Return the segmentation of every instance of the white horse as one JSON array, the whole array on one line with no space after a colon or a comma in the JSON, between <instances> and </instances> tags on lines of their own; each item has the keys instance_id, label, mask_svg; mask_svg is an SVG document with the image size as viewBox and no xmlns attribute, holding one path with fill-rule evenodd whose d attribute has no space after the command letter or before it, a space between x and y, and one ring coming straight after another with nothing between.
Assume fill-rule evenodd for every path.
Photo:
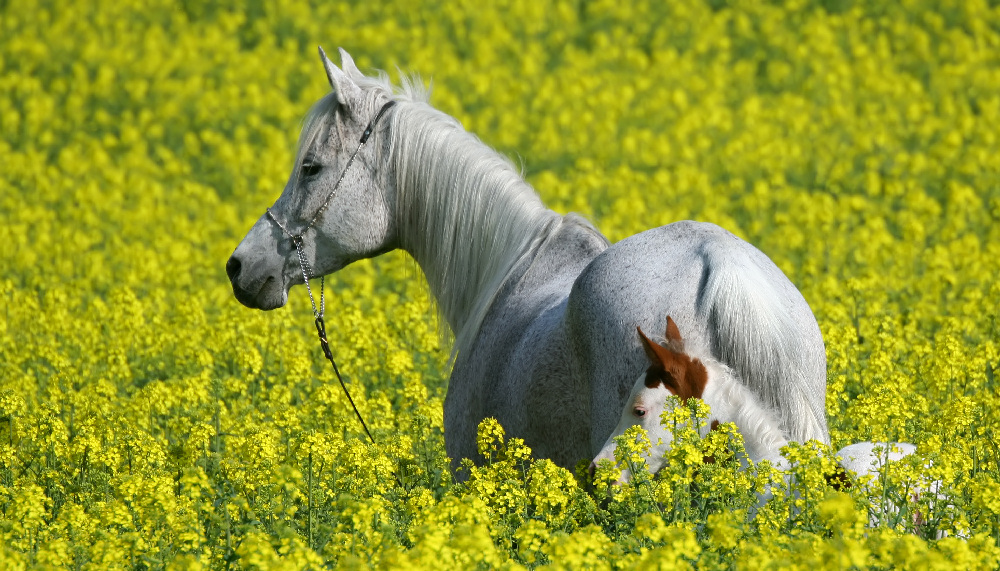
<instances>
[{"instance_id":1,"label":"white horse","mask_svg":"<svg viewBox=\"0 0 1000 571\"><path fill-rule=\"evenodd\" d=\"M418 82L407 80L395 91L385 77L365 77L342 49L342 71L319 50L333 91L313 106L304 123L294 167L281 197L251 228L226 265L236 298L249 307L272 310L285 304L289 288L309 277L330 274L357 260L400 248L412 255L425 274L441 315L455 334L454 364L445 404L445 444L451 459L476 458L476 427L483 417L496 417L510 435L523 438L536 454L568 467L597 453L613 429L634 377L647 366L632 327L655 325L647 307L665 308L695 341L732 369L748 390L778 413L781 428L794 439L828 441L825 413L825 353L821 334L807 303L781 271L761 252L716 225L683 221L641 233L613 245L585 219L548 210L510 162L463 129L455 119L429 106Z\"/></svg>"}]
</instances>

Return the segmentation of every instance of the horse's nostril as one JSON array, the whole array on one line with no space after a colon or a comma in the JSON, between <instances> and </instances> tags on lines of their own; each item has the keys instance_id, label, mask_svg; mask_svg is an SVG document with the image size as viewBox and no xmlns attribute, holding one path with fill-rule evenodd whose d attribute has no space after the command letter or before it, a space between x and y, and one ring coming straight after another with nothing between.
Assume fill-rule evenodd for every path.
<instances>
[{"instance_id":1,"label":"horse's nostril","mask_svg":"<svg viewBox=\"0 0 1000 571\"><path fill-rule=\"evenodd\" d=\"M239 275L241 267L241 263L238 258L234 255L229 258L226 265L226 272L231 282Z\"/></svg>"}]
</instances>

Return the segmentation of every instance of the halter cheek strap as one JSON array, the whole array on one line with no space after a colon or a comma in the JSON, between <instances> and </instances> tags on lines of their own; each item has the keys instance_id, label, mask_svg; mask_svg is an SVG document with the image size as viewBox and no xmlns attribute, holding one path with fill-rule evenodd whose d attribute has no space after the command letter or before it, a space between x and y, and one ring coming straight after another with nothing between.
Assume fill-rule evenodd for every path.
<instances>
[{"instance_id":1,"label":"halter cheek strap","mask_svg":"<svg viewBox=\"0 0 1000 571\"><path fill-rule=\"evenodd\" d=\"M396 101L390 100L381 107L372 121L368 124L359 141L360 145L364 145L374 130L374 127L384 114L392 107L396 104Z\"/></svg>"},{"instance_id":2,"label":"halter cheek strap","mask_svg":"<svg viewBox=\"0 0 1000 571\"><path fill-rule=\"evenodd\" d=\"M270 208L266 208L266 213L269 218L283 233L289 237L295 247L306 287L309 295L314 317L321 319L325 311L324 280L321 276L320 305L318 309L309 283L312 270L305 255L303 237L306 231L313 227L334 197L347 172L357 156L372 135L378 122L397 102L391 99L383 105L366 127L361 136L357 147L352 154L333 187L323 202L306 225L296 234L292 234L287 228L274 214Z\"/></svg>"},{"instance_id":3,"label":"halter cheek strap","mask_svg":"<svg viewBox=\"0 0 1000 571\"><path fill-rule=\"evenodd\" d=\"M301 250L301 239L306 231L313 227L334 197L347 172L357 156L372 135L378 122L390 108L396 105L397 101L391 100L383 104L372 120L367 125L361 136L357 147L352 154L333 187L321 205L300 232L293 235L287 228L273 213L270 208L266 209L267 216L295 243L297 249Z\"/></svg>"}]
</instances>

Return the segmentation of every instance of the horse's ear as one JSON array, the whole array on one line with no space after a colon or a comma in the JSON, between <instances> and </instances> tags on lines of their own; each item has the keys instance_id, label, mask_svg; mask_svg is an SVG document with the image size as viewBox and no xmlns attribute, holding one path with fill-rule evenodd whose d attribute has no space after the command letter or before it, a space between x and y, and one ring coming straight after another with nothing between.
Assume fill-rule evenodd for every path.
<instances>
[{"instance_id":1,"label":"horse's ear","mask_svg":"<svg viewBox=\"0 0 1000 571\"><path fill-rule=\"evenodd\" d=\"M348 77L355 78L363 75L358 68L350 54L345 49L341 47L339 51L341 58L341 66L343 71Z\"/></svg>"},{"instance_id":2,"label":"horse's ear","mask_svg":"<svg viewBox=\"0 0 1000 571\"><path fill-rule=\"evenodd\" d=\"M655 388L662 383L666 389L675 394L681 395L681 386L677 377L684 377L678 371L675 355L670 351L651 340L644 334L640 327L636 327L642 345L647 356L651 363L650 370L646 373L645 383L648 388Z\"/></svg>"},{"instance_id":3,"label":"horse's ear","mask_svg":"<svg viewBox=\"0 0 1000 571\"><path fill-rule=\"evenodd\" d=\"M659 365L662 365L660 357L654 348L654 342L649 339L641 329L642 328L637 326L637 332L644 350L651 363Z\"/></svg>"},{"instance_id":4,"label":"horse's ear","mask_svg":"<svg viewBox=\"0 0 1000 571\"><path fill-rule=\"evenodd\" d=\"M670 346L671 344L676 351L683 351L684 347L684 342L677 326L669 315L666 319L667 323L665 336Z\"/></svg>"},{"instance_id":5,"label":"horse's ear","mask_svg":"<svg viewBox=\"0 0 1000 571\"><path fill-rule=\"evenodd\" d=\"M319 47L320 56L327 74L328 80L341 105L346 105L349 100L353 100L360 99L361 90L355 82L329 59L322 47ZM351 64L353 67L353 60Z\"/></svg>"}]
</instances>

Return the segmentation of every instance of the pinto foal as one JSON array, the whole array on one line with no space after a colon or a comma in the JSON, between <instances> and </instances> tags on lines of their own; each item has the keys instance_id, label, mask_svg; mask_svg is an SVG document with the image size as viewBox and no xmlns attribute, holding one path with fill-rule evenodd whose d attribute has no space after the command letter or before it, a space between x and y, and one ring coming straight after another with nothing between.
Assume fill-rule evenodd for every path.
<instances>
[{"instance_id":1,"label":"pinto foal","mask_svg":"<svg viewBox=\"0 0 1000 571\"><path fill-rule=\"evenodd\" d=\"M780 454L780 449L789 442L781 427L777 416L763 406L759 400L736 378L730 368L710 357L695 357L687 347L675 322L668 316L665 336L666 342L662 345L651 340L637 327L639 339L651 363L645 372L636 380L617 427L593 461L591 467L603 459L614 461L615 439L632 426L640 425L648 435L652 446L644 457L649 472L654 473L663 467L665 453L671 448L673 435L661 422L661 416L668 405L668 396L677 396L683 402L690 398L701 398L711 409L706 424L700 430L702 437L721 423L734 422L743 436L748 459L757 462L766 459L779 466L787 464ZM625 468L620 481L627 482L631 475Z\"/></svg>"},{"instance_id":2,"label":"pinto foal","mask_svg":"<svg viewBox=\"0 0 1000 571\"><path fill-rule=\"evenodd\" d=\"M614 462L615 439L632 426L641 425L652 445L644 457L647 469L654 474L665 465L664 455L672 446L672 434L661 422L661 417L667 406L669 396L677 396L683 402L690 398L700 398L711 408L706 424L700 428L702 438L721 423L733 422L744 437L747 458L755 463L767 459L782 470L789 465L779 450L790 441L778 422L779 416L768 410L734 375L732 370L709 356L695 356L698 352L687 347L675 322L668 315L664 344L653 342L637 327L639 339L650 361L649 367L636 380L617 427L592 462L591 468L604 459ZM871 475L876 476L886 461L895 461L916 451L916 446L906 443L883 443L861 442L843 447L837 455L842 467L860 476ZM621 482L628 481L631 475L626 467L622 473Z\"/></svg>"},{"instance_id":3,"label":"pinto foal","mask_svg":"<svg viewBox=\"0 0 1000 571\"><path fill-rule=\"evenodd\" d=\"M768 460L780 469L787 469L789 464L779 451L790 441L778 422L779 416L768 410L734 375L732 370L711 357L694 356L699 353L687 347L675 322L668 315L664 344L651 341L638 327L638 336L650 362L649 367L636 380L615 430L591 464L592 472L600 460L615 461L616 437L623 435L631 427L639 424L648 435L651 445L644 457L646 467L653 475L664 466L666 453L671 449L673 435L661 422L661 416L668 406L668 397L675 396L683 402L690 398L701 398L710 408L709 416L700 431L702 438L721 423L730 422L735 424L743 436L747 456L740 462ZM893 462L916 452L916 447L908 443L884 443L860 442L843 448L836 454L844 472L830 481L835 487L850 486L853 479L850 474L877 477L886 462ZM870 525L877 525L880 518L896 513L899 507L891 505L870 514ZM632 477L627 467L622 470L619 484L626 482ZM912 521L915 526L920 525L921 517L918 512ZM930 491L940 490L941 482L930 485ZM759 499L763 503L771 496L768 491ZM910 500L915 500L918 494L927 490L916 490Z\"/></svg>"}]
</instances>

